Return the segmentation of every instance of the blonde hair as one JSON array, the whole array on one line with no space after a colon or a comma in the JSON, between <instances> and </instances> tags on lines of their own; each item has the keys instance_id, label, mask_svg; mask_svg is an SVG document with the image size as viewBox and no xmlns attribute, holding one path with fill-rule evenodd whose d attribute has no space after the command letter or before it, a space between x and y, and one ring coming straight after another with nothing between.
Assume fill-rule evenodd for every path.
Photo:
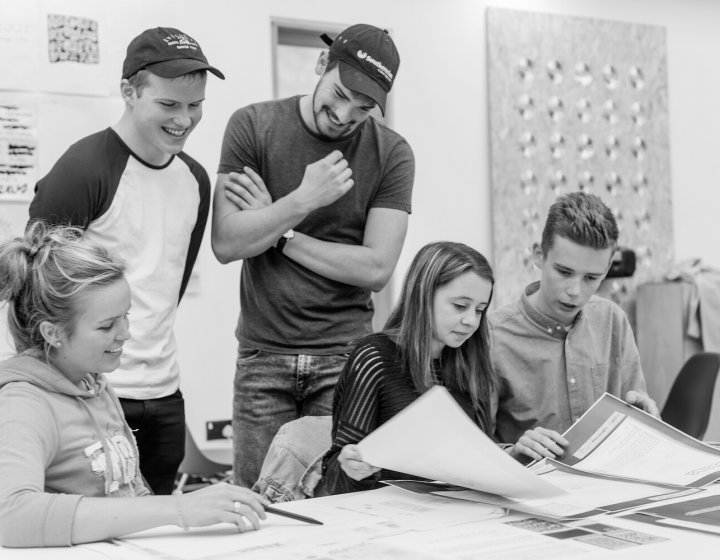
<instances>
[{"instance_id":1,"label":"blonde hair","mask_svg":"<svg viewBox=\"0 0 720 560\"><path fill-rule=\"evenodd\" d=\"M99 286L106 286L124 277L125 264L111 257L104 248L83 241L81 229L68 226L50 226L41 220L30 224L24 235L0 243L0 301L8 301L8 327L18 352L32 349L43 350L48 356L51 351L41 332L40 325L47 320L66 332L68 336L72 334L79 296Z\"/></svg>"}]
</instances>

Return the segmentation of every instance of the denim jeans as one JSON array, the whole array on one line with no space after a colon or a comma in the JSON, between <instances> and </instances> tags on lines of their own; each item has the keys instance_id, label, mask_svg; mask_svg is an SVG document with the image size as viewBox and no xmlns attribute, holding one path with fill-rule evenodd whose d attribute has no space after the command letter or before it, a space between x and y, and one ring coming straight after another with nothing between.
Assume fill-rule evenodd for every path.
<instances>
[{"instance_id":1,"label":"denim jeans","mask_svg":"<svg viewBox=\"0 0 720 560\"><path fill-rule=\"evenodd\" d=\"M184 457L185 437L185 423L184 400L179 389L173 394L158 399L138 400L121 398L120 401L128 424L134 433L140 456L140 470L148 485L155 494L171 494L178 469Z\"/></svg>"},{"instance_id":2,"label":"denim jeans","mask_svg":"<svg viewBox=\"0 0 720 560\"><path fill-rule=\"evenodd\" d=\"M234 386L233 420L234 474L236 484L250 488L258 479L263 461L272 440L279 428L285 423L304 416L326 416L331 414L334 391L337 379L347 359L347 354L323 356L319 355L276 354L252 349L239 349Z\"/></svg>"}]
</instances>

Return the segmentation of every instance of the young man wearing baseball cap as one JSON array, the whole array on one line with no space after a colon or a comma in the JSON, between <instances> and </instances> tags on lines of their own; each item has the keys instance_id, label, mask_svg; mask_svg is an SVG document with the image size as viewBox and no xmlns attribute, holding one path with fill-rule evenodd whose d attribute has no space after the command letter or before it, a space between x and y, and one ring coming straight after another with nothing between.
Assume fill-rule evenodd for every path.
<instances>
[{"instance_id":1,"label":"young man wearing baseball cap","mask_svg":"<svg viewBox=\"0 0 720 560\"><path fill-rule=\"evenodd\" d=\"M201 242L210 206L210 179L202 166L182 151L187 139L202 117L207 71L224 80L223 74L209 64L198 43L190 36L176 29L160 27L146 30L130 42L123 66L120 91L126 107L118 124L77 141L59 159L48 174L37 183L30 209L30 221L41 219L51 223L69 223L83 228L87 237L127 262L127 276L132 289L132 306L129 319L131 338L122 345L122 366L106 376L120 398L127 421L134 432L139 447L141 471L155 494L171 494L177 470L184 454L184 402L179 387L179 371L173 327L178 304L186 288ZM109 325L98 325L99 332Z\"/></svg>"},{"instance_id":2,"label":"young man wearing baseball cap","mask_svg":"<svg viewBox=\"0 0 720 560\"><path fill-rule=\"evenodd\" d=\"M234 112L226 128L213 203L212 243L216 257L224 263L242 259L240 318L236 333L239 341L233 417L236 483L249 487L255 483L271 439L282 424L304 415L330 415L335 383L354 341L371 332L373 309L370 291L379 291L389 280L402 248L406 232L414 177L414 156L406 140L370 115L377 106L384 114L387 98L399 68L399 54L387 31L361 23L344 30L334 40L323 36L330 49L320 54L315 71L320 77L313 94L253 104Z\"/></svg>"}]
</instances>

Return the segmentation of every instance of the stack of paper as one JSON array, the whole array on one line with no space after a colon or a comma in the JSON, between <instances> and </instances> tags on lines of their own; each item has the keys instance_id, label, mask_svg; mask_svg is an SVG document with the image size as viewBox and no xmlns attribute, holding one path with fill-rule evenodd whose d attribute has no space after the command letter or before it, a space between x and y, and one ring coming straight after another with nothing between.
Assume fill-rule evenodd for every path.
<instances>
[{"instance_id":1,"label":"stack of paper","mask_svg":"<svg viewBox=\"0 0 720 560\"><path fill-rule=\"evenodd\" d=\"M534 514L559 518L582 517L608 511L616 511L693 491L720 478L720 450L699 442L646 413L608 394L603 395L564 435L570 443L563 458L557 461L545 460L527 468L510 457L475 425L444 388L436 386L358 444L364 461L373 465L445 483L428 485L395 481L389 482L406 489L509 507Z\"/></svg>"}]
</instances>

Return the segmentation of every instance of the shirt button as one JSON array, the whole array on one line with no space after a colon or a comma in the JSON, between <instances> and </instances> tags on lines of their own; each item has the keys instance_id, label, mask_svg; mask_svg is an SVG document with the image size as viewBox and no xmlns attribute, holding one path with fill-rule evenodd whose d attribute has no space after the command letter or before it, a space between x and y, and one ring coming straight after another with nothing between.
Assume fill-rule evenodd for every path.
<instances>
[{"instance_id":1,"label":"shirt button","mask_svg":"<svg viewBox=\"0 0 720 560\"><path fill-rule=\"evenodd\" d=\"M548 333L552 333L552 328L548 328L547 331Z\"/></svg>"},{"instance_id":2,"label":"shirt button","mask_svg":"<svg viewBox=\"0 0 720 560\"><path fill-rule=\"evenodd\" d=\"M571 384L575 384L576 381L575 378L571 378L570 381Z\"/></svg>"}]
</instances>

